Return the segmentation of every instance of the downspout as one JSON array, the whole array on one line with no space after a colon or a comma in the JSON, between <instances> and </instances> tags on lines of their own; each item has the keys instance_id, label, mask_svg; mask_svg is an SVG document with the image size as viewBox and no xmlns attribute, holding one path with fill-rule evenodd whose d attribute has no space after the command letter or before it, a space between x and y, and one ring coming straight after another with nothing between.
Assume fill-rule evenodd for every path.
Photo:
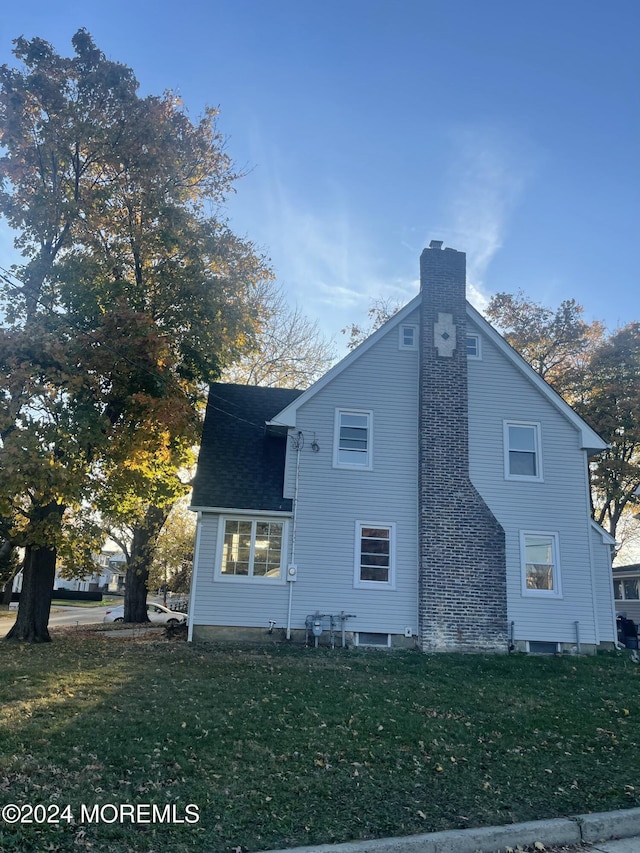
<instances>
[{"instance_id":1,"label":"downspout","mask_svg":"<svg viewBox=\"0 0 640 853\"><path fill-rule=\"evenodd\" d=\"M197 569L199 561L199 550L201 530L203 515L201 511L197 511L197 523L194 550L194 559L188 609L188 630L187 641L192 643L193 635L193 631L195 600L195 594L197 579Z\"/></svg>"},{"instance_id":2,"label":"downspout","mask_svg":"<svg viewBox=\"0 0 640 853\"><path fill-rule=\"evenodd\" d=\"M295 441L296 457L296 466L295 481L293 503L292 528L291 557L290 564L295 567L295 558L297 527L298 494L299 486L300 456L302 445L302 432L298 431ZM286 634L286 640L291 640L291 622L292 602L293 588L294 582L288 574L288 584L289 588L288 599L288 608Z\"/></svg>"},{"instance_id":3,"label":"downspout","mask_svg":"<svg viewBox=\"0 0 640 853\"><path fill-rule=\"evenodd\" d=\"M597 596L595 575L596 571L595 558L592 540L592 529L591 525L592 519L591 512L592 500L590 484L589 461L589 457L586 448L584 450L587 510L587 543L589 556L591 589L592 609L594 624L594 639L596 648L600 643L599 613L600 603ZM614 629L614 643L617 638L617 633ZM614 621L615 619L615 608L614 610Z\"/></svg>"}]
</instances>

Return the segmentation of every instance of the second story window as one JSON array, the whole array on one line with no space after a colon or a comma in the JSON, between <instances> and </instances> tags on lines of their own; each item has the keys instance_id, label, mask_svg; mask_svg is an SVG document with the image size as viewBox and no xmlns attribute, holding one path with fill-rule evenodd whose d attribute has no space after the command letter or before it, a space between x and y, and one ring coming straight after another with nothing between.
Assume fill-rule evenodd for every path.
<instances>
[{"instance_id":1,"label":"second story window","mask_svg":"<svg viewBox=\"0 0 640 853\"><path fill-rule=\"evenodd\" d=\"M340 467L369 470L372 466L372 446L371 412L350 410L336 410L334 445L334 467Z\"/></svg>"},{"instance_id":2,"label":"second story window","mask_svg":"<svg viewBox=\"0 0 640 853\"><path fill-rule=\"evenodd\" d=\"M514 422L504 422L505 473L506 479L521 480L542 480L542 470L540 446L540 429L538 423Z\"/></svg>"}]
</instances>

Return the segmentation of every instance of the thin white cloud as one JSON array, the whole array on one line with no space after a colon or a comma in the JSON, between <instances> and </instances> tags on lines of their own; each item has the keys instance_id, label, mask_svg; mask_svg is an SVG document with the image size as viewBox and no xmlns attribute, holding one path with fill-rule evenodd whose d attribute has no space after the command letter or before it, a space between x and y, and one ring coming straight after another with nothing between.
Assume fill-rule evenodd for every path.
<instances>
[{"instance_id":1,"label":"thin white cloud","mask_svg":"<svg viewBox=\"0 0 640 853\"><path fill-rule=\"evenodd\" d=\"M488 299L485 289L485 276L492 260L503 244L512 212L521 198L532 173L533 159L529 148L511 134L486 126L458 126L451 131L452 157L448 171L450 204L445 220L451 223L450 228L445 228L443 236L450 245L464 246L467 256L468 299L481 310L486 306Z\"/></svg>"},{"instance_id":2,"label":"thin white cloud","mask_svg":"<svg viewBox=\"0 0 640 853\"><path fill-rule=\"evenodd\" d=\"M367 218L354 213L355 203L343 186L326 178L324 184L308 180L309 164L294 151L283 152L267 140L257 123L252 130L251 158L256 167L249 178L253 186L243 188L242 197L251 199L251 209L244 209L242 218L255 240L268 247L277 277L292 301L308 316L317 321L324 333L341 343L340 330L352 323L365 324L371 301L380 298L406 303L418 292L417 261L420 251L432 237L444 240L446 245L465 250L467 258L468 299L482 311L489 300L483 283L490 263L500 249L507 232L510 217L523 192L531 172L528 146L508 132L486 126L457 125L450 132L443 188L438 195L446 201L438 211L428 211L431 224L425 240L419 239L415 247L400 239L398 247L379 247L367 231ZM399 275L389 279L389 252L410 249L412 265L398 269ZM433 221L442 225L434 230Z\"/></svg>"},{"instance_id":3,"label":"thin white cloud","mask_svg":"<svg viewBox=\"0 0 640 853\"><path fill-rule=\"evenodd\" d=\"M296 165L273 150L269 151L255 139L259 152L259 184L260 206L264 212L262 220L262 240L268 247L273 260L276 276L290 297L306 315L317 321L324 333L341 341L340 330L352 322L364 322L371 298L389 294L389 282L382 279L377 269L375 253L368 244L363 230L352 214L348 198L342 188L335 183L327 182L321 197L316 193L312 200L289 188L282 175L290 176Z\"/></svg>"}]
</instances>

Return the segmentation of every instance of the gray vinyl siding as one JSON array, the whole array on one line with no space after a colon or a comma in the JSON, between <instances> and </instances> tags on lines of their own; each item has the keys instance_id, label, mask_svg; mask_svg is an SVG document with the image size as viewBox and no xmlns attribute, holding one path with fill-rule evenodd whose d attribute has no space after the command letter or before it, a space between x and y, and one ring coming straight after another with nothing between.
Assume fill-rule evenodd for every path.
<instances>
[{"instance_id":1,"label":"gray vinyl siding","mask_svg":"<svg viewBox=\"0 0 640 853\"><path fill-rule=\"evenodd\" d=\"M398 328L393 328L298 408L296 428L304 437L299 456L295 551L292 555L293 520L288 522L288 548L285 563L296 561L299 579L292 585L291 629L303 629L308 614L354 614L346 630L401 634L408 628L417 633L418 547L418 448L418 350L398 349ZM469 390L470 473L472 481L504 529L506 538L508 620L514 622L515 639L575 643L577 620L582 644L610 640L611 589L607 587L604 547L590 528L586 463L578 431L472 323L469 332L480 332L482 358L468 360ZM219 515L203 512L200 523L196 589L192 609L192 624L267 628L272 619L280 629L287 626L288 584L214 581ZM354 586L357 521L396 525L396 588L363 589ZM561 566L562 598L535 598L521 593L520 530L558 533ZM503 423L505 419L540 423L544 481L528 483L504 479ZM370 471L333 468L334 422L337 407L372 412L373 467ZM292 499L295 489L297 452L289 439L283 495ZM404 323L419 323L417 310Z\"/></svg>"},{"instance_id":2,"label":"gray vinyl siding","mask_svg":"<svg viewBox=\"0 0 640 853\"><path fill-rule=\"evenodd\" d=\"M505 530L507 554L507 597L509 622L514 621L515 640L542 640L571 643L576 641L575 621L579 622L581 643L597 643L597 618L593 595L587 477L584 452L580 448L580 437L577 429L531 384L523 380L522 375L485 336L482 343L482 360L469 360L470 477ZM520 534L522 530L558 533L562 598L538 597L523 594ZM504 474L503 420L516 420L540 423L543 482L527 482L506 480Z\"/></svg>"},{"instance_id":3,"label":"gray vinyl siding","mask_svg":"<svg viewBox=\"0 0 640 853\"><path fill-rule=\"evenodd\" d=\"M615 611L617 615L622 615L640 625L640 600L636 599L626 599L615 599ZM633 580L637 580L640 584L640 573L633 571L637 568L635 565L628 567L617 567L620 568L627 568L627 571L623 573L616 573L613 577L616 581Z\"/></svg>"},{"instance_id":4,"label":"gray vinyl siding","mask_svg":"<svg viewBox=\"0 0 640 853\"><path fill-rule=\"evenodd\" d=\"M591 531L592 557L593 561L599 635L600 642L616 642L617 634L615 622L615 608L613 594L613 579L611 565L611 546L605 542L599 532L591 525Z\"/></svg>"},{"instance_id":5,"label":"gray vinyl siding","mask_svg":"<svg viewBox=\"0 0 640 853\"><path fill-rule=\"evenodd\" d=\"M392 330L299 409L296 428L303 432L305 445L300 453L298 505L295 561L298 566L298 580L294 588L292 628L304 627L305 617L317 611L336 615L343 611L356 616L346 624L349 631L403 633L407 627L417 632L417 401L418 351L398 348L398 329ZM356 521L396 525L396 589L364 589L354 587ZM372 471L333 468L335 408L358 409L372 412ZM289 443L285 494L293 496L295 477L295 451ZM310 446L314 437L320 449L315 453ZM406 323L419 321L417 313Z\"/></svg>"},{"instance_id":6,"label":"gray vinyl siding","mask_svg":"<svg viewBox=\"0 0 640 853\"><path fill-rule=\"evenodd\" d=\"M615 600L615 609L617 614L623 615L627 618L633 621L640 626L640 601L636 600Z\"/></svg>"},{"instance_id":7,"label":"gray vinyl siding","mask_svg":"<svg viewBox=\"0 0 640 853\"><path fill-rule=\"evenodd\" d=\"M418 352L398 348L398 331L392 331L299 409L296 428L305 436L299 459L295 554L292 550L293 522L289 523L287 561L298 565L297 581L292 586L291 630L304 629L306 617L316 612L337 615L343 611L354 616L347 623L347 630L401 634L408 628L417 633L417 389ZM193 608L193 625L266 626L271 618L281 627L286 627L289 589L287 584L214 581L219 515L204 512L200 521L196 595ZM356 521L395 525L395 589L365 589L354 587L356 547ZM361 409L372 412L372 441L373 467L369 472L333 468L335 408ZM287 449L287 467L284 494L292 498L295 491L296 451L290 439ZM315 453L311 446L315 438L320 449Z\"/></svg>"},{"instance_id":8,"label":"gray vinyl siding","mask_svg":"<svg viewBox=\"0 0 640 853\"><path fill-rule=\"evenodd\" d=\"M204 512L199 520L199 544L197 556L197 586L192 609L191 620L194 625L253 627L269 628L269 620L274 620L280 628L285 625L287 612L287 589L284 581L262 582L253 582L249 580L214 580L220 515ZM290 538L291 527L289 519L277 519L289 522L287 534ZM247 514L247 521L253 517Z\"/></svg>"}]
</instances>

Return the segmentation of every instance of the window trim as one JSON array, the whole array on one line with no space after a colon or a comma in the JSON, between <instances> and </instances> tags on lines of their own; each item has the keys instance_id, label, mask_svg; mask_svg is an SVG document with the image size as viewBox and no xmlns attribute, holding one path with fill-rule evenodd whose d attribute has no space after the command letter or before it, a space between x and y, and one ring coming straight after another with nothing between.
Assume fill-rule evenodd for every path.
<instances>
[{"instance_id":1,"label":"window trim","mask_svg":"<svg viewBox=\"0 0 640 853\"><path fill-rule=\"evenodd\" d=\"M563 599L562 587L559 539L559 533L555 531L541 530L520 530L521 580L522 595L528 597ZM527 581L526 536L536 536L549 538L552 544L554 588L550 590L527 588Z\"/></svg>"},{"instance_id":2,"label":"window trim","mask_svg":"<svg viewBox=\"0 0 640 853\"><path fill-rule=\"evenodd\" d=\"M503 425L504 476L506 480L525 482L542 482L544 479L543 474L542 453L541 427L540 422L512 420L504 420ZM527 427L533 429L534 433L536 471L536 475L518 474L512 474L510 470L510 454L509 427Z\"/></svg>"},{"instance_id":3,"label":"window trim","mask_svg":"<svg viewBox=\"0 0 640 853\"><path fill-rule=\"evenodd\" d=\"M399 333L398 348L401 350L407 350L414 351L418 349L419 327L417 324L409 323L404 323L399 325ZM413 343L409 345L404 342L404 329L413 329Z\"/></svg>"},{"instance_id":4,"label":"window trim","mask_svg":"<svg viewBox=\"0 0 640 853\"><path fill-rule=\"evenodd\" d=\"M481 360L482 356L481 339L480 334L473 332L475 333L467 333L465 341L465 348L467 342L469 338L473 338L476 342L476 350L475 354L469 354L467 351L467 358L471 360Z\"/></svg>"},{"instance_id":5,"label":"window trim","mask_svg":"<svg viewBox=\"0 0 640 853\"><path fill-rule=\"evenodd\" d=\"M640 602L640 578L636 575L632 575L628 576L613 576L614 601ZM625 585L628 581L634 582L637 586L638 596L629 598L626 596ZM615 597L616 586L619 582L620 586L621 598Z\"/></svg>"},{"instance_id":6,"label":"window trim","mask_svg":"<svg viewBox=\"0 0 640 853\"><path fill-rule=\"evenodd\" d=\"M254 516L237 514L219 516L214 571L214 581L220 581L225 583L266 584L272 586L286 583L286 574L285 570L288 545L288 521L281 516ZM251 554L253 558L255 541L257 523L273 523L282 525L282 545L280 557L280 575L271 577L250 575L238 575L226 574L222 572L222 564L226 521L235 521L250 522L252 526L251 541ZM254 564L250 564L251 572Z\"/></svg>"},{"instance_id":7,"label":"window trim","mask_svg":"<svg viewBox=\"0 0 640 853\"><path fill-rule=\"evenodd\" d=\"M355 524L354 565L354 588L387 591L396 589L396 522L367 521L357 520ZM389 575L387 581L380 581L362 580L360 575L361 563L362 528L381 528L389 530Z\"/></svg>"},{"instance_id":8,"label":"window trim","mask_svg":"<svg viewBox=\"0 0 640 853\"><path fill-rule=\"evenodd\" d=\"M333 468L357 471L371 471L373 468L373 455L372 451L373 443L373 411L367 410L352 408L335 408L334 425L333 460ZM339 461L341 416L343 415L351 415L366 416L367 420L367 449L364 455L366 461L364 463Z\"/></svg>"}]
</instances>

